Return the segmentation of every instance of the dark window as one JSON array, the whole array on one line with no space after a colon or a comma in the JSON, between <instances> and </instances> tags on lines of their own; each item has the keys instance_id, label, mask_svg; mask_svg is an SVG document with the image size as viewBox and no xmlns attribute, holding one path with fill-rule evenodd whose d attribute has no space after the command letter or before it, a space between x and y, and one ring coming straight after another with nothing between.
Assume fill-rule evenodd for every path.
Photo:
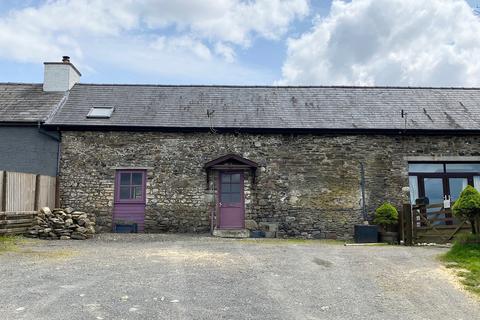
<instances>
[{"instance_id":1,"label":"dark window","mask_svg":"<svg viewBox=\"0 0 480 320\"><path fill-rule=\"evenodd\" d=\"M479 172L480 174L480 163L447 163L446 166L446 172Z\"/></svg>"},{"instance_id":2,"label":"dark window","mask_svg":"<svg viewBox=\"0 0 480 320\"><path fill-rule=\"evenodd\" d=\"M220 201L225 204L232 203L238 203L242 202L242 192L241 173L221 173L220 197Z\"/></svg>"},{"instance_id":3,"label":"dark window","mask_svg":"<svg viewBox=\"0 0 480 320\"><path fill-rule=\"evenodd\" d=\"M410 164L409 165L409 172L416 172L427 173L425 172L432 173L439 173L444 172L444 167L443 163L412 163Z\"/></svg>"},{"instance_id":4,"label":"dark window","mask_svg":"<svg viewBox=\"0 0 480 320\"><path fill-rule=\"evenodd\" d=\"M121 172L119 177L120 181L119 186L119 200L138 199L142 199L143 195L143 173L139 172Z\"/></svg>"},{"instance_id":5,"label":"dark window","mask_svg":"<svg viewBox=\"0 0 480 320\"><path fill-rule=\"evenodd\" d=\"M142 173L132 173L132 185L142 185L143 175Z\"/></svg>"}]
</instances>

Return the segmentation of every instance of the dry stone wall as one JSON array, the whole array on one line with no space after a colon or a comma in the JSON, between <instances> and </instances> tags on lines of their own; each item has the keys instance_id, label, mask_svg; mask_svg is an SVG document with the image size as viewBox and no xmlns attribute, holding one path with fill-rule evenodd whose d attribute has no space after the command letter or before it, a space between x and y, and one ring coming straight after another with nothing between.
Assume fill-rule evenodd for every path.
<instances>
[{"instance_id":1,"label":"dry stone wall","mask_svg":"<svg viewBox=\"0 0 480 320\"><path fill-rule=\"evenodd\" d=\"M351 238L354 224L361 222L360 162L365 163L366 191L366 201L369 214L384 201L390 201L399 208L402 200L402 188L408 186L407 156L480 156L480 136L323 135L178 133L150 132L96 132L62 131L62 151L60 177L62 206L76 207L83 211L96 213L99 231L111 231L115 167L147 167L146 232L207 232L210 228L210 212L214 210L215 196L215 173L210 179L210 187L206 185L206 174L203 168L205 162L230 153L236 153L260 164L254 185L249 174L245 174L246 200L246 219L252 219L258 222L278 222L280 234L291 236L302 236Z\"/></svg>"}]
</instances>

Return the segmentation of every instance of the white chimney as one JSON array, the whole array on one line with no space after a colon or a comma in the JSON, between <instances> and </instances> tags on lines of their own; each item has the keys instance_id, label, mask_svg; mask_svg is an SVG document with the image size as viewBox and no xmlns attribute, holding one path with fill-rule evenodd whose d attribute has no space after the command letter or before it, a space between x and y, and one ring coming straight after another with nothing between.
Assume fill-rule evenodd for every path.
<instances>
[{"instance_id":1,"label":"white chimney","mask_svg":"<svg viewBox=\"0 0 480 320\"><path fill-rule=\"evenodd\" d=\"M67 56L63 56L62 62L44 62L44 76L43 91L66 91L71 89L73 85L79 82L81 74L71 62L70 64L70 58Z\"/></svg>"}]
</instances>

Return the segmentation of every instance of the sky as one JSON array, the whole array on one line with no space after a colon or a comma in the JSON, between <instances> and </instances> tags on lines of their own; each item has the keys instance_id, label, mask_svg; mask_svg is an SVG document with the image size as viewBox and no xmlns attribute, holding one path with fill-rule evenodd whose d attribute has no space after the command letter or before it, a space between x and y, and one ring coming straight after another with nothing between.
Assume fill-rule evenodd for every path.
<instances>
[{"instance_id":1,"label":"sky","mask_svg":"<svg viewBox=\"0 0 480 320\"><path fill-rule=\"evenodd\" d=\"M0 0L0 82L43 82L43 61L60 61L63 55L70 55L72 63L82 72L81 82L86 83L218 84L235 85L314 85L451 86L480 87L480 16L474 11L480 1L470 0L194 0Z\"/></svg>"}]
</instances>

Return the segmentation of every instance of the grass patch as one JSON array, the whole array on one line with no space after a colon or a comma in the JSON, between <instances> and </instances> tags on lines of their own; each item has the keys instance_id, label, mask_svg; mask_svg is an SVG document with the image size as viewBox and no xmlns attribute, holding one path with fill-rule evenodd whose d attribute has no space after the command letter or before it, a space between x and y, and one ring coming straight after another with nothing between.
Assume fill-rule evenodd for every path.
<instances>
[{"instance_id":1,"label":"grass patch","mask_svg":"<svg viewBox=\"0 0 480 320\"><path fill-rule=\"evenodd\" d=\"M61 260L70 258L76 255L76 253L71 250L63 250L45 251L41 251L29 249L22 249L24 250L19 250L18 253L35 258L43 259L41 258L50 259L56 259Z\"/></svg>"},{"instance_id":2,"label":"grass patch","mask_svg":"<svg viewBox=\"0 0 480 320\"><path fill-rule=\"evenodd\" d=\"M10 236L0 235L0 254L3 253L16 250L19 243L21 243L21 237L15 236Z\"/></svg>"},{"instance_id":3,"label":"grass patch","mask_svg":"<svg viewBox=\"0 0 480 320\"><path fill-rule=\"evenodd\" d=\"M440 258L447 263L447 267L452 268L459 269L457 273L461 278L461 282L465 285L467 289L475 293L480 296L480 242L476 243L472 242L459 241L444 255Z\"/></svg>"}]
</instances>

